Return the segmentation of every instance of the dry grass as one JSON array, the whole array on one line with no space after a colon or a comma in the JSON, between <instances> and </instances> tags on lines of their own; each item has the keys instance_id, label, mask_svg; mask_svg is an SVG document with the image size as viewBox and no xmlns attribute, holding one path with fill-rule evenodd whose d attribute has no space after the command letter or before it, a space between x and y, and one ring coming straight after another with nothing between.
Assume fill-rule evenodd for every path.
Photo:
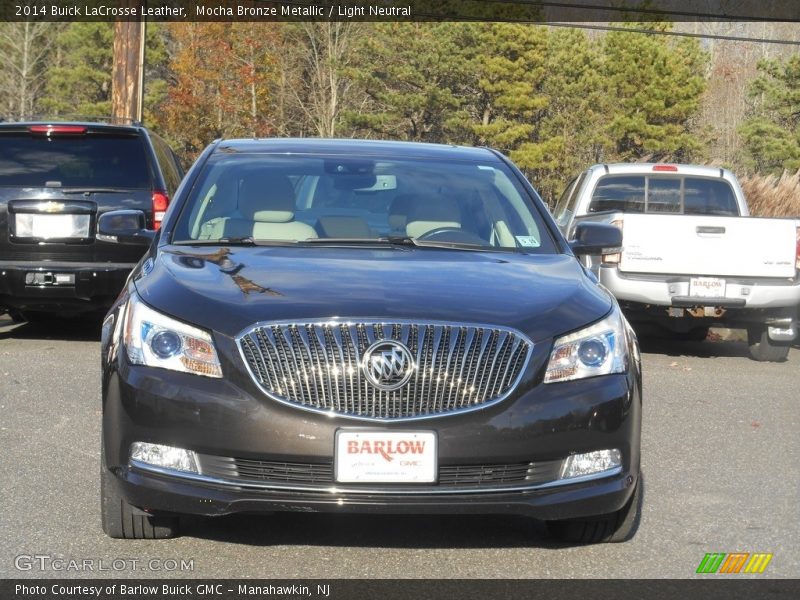
<instances>
[{"instance_id":1,"label":"dry grass","mask_svg":"<svg viewBox=\"0 0 800 600\"><path fill-rule=\"evenodd\" d=\"M740 181L752 215L766 217L800 217L800 171L793 174L785 172L779 177L772 175L755 175L744 177Z\"/></svg>"}]
</instances>

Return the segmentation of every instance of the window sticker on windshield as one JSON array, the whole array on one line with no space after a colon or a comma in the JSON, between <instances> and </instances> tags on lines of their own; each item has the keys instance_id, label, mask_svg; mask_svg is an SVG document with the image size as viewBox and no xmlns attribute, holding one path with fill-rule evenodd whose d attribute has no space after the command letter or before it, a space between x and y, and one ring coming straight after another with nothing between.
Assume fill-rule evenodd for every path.
<instances>
[{"instance_id":1,"label":"window sticker on windshield","mask_svg":"<svg viewBox=\"0 0 800 600\"><path fill-rule=\"evenodd\" d=\"M532 236L514 236L521 247L540 247L540 241L536 238Z\"/></svg>"}]
</instances>

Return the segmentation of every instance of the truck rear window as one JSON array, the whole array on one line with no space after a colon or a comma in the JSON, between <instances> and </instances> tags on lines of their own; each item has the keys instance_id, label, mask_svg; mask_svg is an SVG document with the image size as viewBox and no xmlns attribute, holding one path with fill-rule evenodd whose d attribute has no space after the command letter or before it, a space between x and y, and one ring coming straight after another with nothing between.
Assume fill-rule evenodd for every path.
<instances>
[{"instance_id":1,"label":"truck rear window","mask_svg":"<svg viewBox=\"0 0 800 600\"><path fill-rule=\"evenodd\" d=\"M31 187L104 187L136 189L151 187L151 179L143 142L139 136L38 136L23 134L5 134L0 137L0 186Z\"/></svg>"},{"instance_id":2,"label":"truck rear window","mask_svg":"<svg viewBox=\"0 0 800 600\"><path fill-rule=\"evenodd\" d=\"M730 185L725 180L699 177L681 177L633 175L609 175L600 179L593 193L589 209L590 213L613 211L636 213L663 213L705 215L737 216L739 213L734 193Z\"/></svg>"}]
</instances>

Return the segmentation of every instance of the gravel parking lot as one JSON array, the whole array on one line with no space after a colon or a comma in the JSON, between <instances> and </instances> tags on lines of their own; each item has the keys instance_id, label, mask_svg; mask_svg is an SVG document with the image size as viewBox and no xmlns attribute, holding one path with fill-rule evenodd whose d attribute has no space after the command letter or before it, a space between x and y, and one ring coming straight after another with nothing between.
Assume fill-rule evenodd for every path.
<instances>
[{"instance_id":1,"label":"gravel parking lot","mask_svg":"<svg viewBox=\"0 0 800 600\"><path fill-rule=\"evenodd\" d=\"M0 315L0 499L0 577L123 576L248 577L271 578L454 577L479 578L578 577L691 577L706 552L770 552L775 555L762 577L800 577L800 435L800 350L794 348L785 364L757 363L747 359L747 347L739 341L683 343L644 340L645 401L643 441L644 513L637 536L629 543L583 547L558 546L545 538L539 523L512 517L386 517L308 514L226 518L189 521L184 538L162 541L123 541L107 539L100 529L98 495L100 404L98 322L55 322L51 325L15 325ZM92 569L57 571L49 561L27 559L33 555L90 562Z\"/></svg>"}]
</instances>

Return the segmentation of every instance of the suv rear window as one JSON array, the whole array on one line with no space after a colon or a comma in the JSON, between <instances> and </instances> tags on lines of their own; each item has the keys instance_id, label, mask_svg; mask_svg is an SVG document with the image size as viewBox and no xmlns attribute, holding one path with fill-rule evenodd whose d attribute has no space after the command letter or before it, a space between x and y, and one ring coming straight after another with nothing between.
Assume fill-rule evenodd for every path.
<instances>
[{"instance_id":1,"label":"suv rear window","mask_svg":"<svg viewBox=\"0 0 800 600\"><path fill-rule=\"evenodd\" d=\"M138 136L87 135L83 136L35 136L24 134L3 134L2 139L3 155L0 159L0 186L35 187L102 187L135 189L151 187L151 179L142 139Z\"/></svg>"},{"instance_id":2,"label":"suv rear window","mask_svg":"<svg viewBox=\"0 0 800 600\"><path fill-rule=\"evenodd\" d=\"M733 190L725 180L697 177L676 177L633 175L608 175L600 179L593 193L589 209L590 213L616 211L635 213L666 213L704 215L737 216L739 213Z\"/></svg>"}]
</instances>

